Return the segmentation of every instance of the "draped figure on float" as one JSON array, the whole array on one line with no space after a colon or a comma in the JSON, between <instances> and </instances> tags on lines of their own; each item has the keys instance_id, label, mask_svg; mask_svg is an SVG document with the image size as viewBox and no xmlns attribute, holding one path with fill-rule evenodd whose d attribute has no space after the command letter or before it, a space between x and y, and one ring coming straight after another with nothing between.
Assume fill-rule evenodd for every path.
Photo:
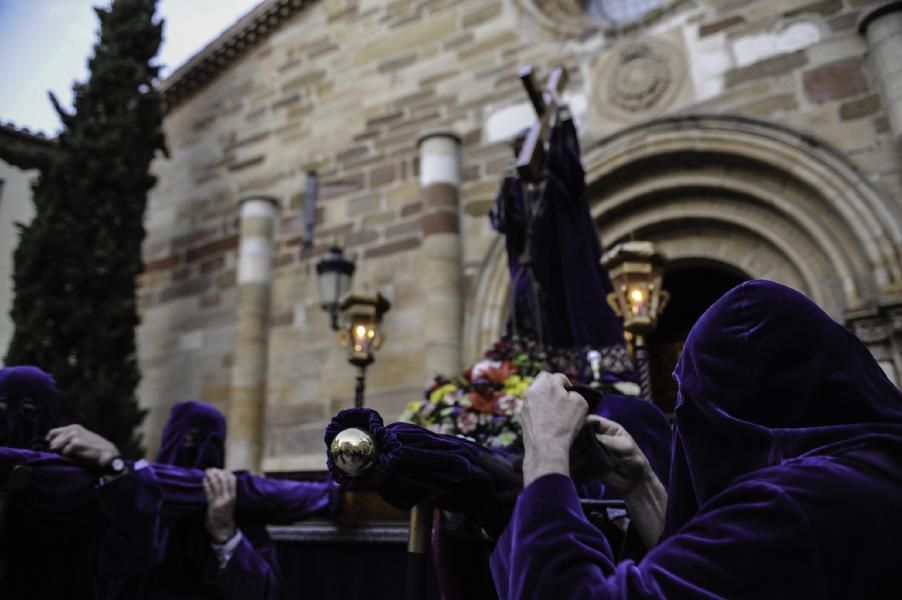
<instances>
[{"instance_id":1,"label":"draped figure on float","mask_svg":"<svg viewBox=\"0 0 902 600\"><path fill-rule=\"evenodd\" d=\"M533 179L511 171L505 177L490 216L493 227L504 236L510 279L510 310L505 332L483 359L459 375L438 375L421 400L410 403L398 423L385 425L380 415L368 408L341 411L326 429L325 442L330 449L329 468L333 478L348 490L374 490L395 507L406 510L422 503L443 510L434 530L433 551L444 598L493 598L495 593L487 565L493 543L507 525L514 500L522 487L522 444L519 413L525 391L538 372L545 370L564 372L590 403L590 411L621 423L638 442L661 481L667 481L671 435L667 419L655 405L637 396L639 390L625 343L622 324L605 300L613 285L600 263L602 249L590 214L576 128L566 106L549 115L548 134L539 176ZM571 453L571 469L585 499L612 500L616 497L593 477L604 465L593 436ZM609 520L614 511L602 511L596 515L622 544L623 551L636 556L644 551L636 536L625 534L627 519ZM364 430L372 437L371 458L355 455L360 447L335 438L350 427ZM530 134L516 138L514 152L522 155L522 144L530 142Z\"/></svg>"}]
</instances>

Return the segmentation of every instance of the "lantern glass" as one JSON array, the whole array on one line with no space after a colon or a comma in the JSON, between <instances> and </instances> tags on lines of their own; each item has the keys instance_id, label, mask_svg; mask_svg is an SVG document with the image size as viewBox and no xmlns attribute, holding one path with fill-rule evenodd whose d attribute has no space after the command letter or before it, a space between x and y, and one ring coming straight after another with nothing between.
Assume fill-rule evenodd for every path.
<instances>
[{"instance_id":1,"label":"lantern glass","mask_svg":"<svg viewBox=\"0 0 902 600\"><path fill-rule=\"evenodd\" d=\"M345 324L338 333L341 342L348 350L350 363L360 367L365 367L374 361L373 351L380 348L384 337L379 328L383 316L390 307L390 303L380 294L373 296L349 295L344 298L339 305L339 309L345 316Z\"/></svg>"},{"instance_id":2,"label":"lantern glass","mask_svg":"<svg viewBox=\"0 0 902 600\"><path fill-rule=\"evenodd\" d=\"M615 312L624 319L624 328L630 332L643 335L653 330L667 299L667 294L661 289L664 259L649 242L627 242L611 249L602 259L602 264L608 271L616 291L609 295L608 300Z\"/></svg>"},{"instance_id":3,"label":"lantern glass","mask_svg":"<svg viewBox=\"0 0 902 600\"><path fill-rule=\"evenodd\" d=\"M362 356L370 355L374 346L377 330L377 326L371 316L367 315L354 315L351 319L350 327L351 341L352 342L350 346L352 354Z\"/></svg>"},{"instance_id":4,"label":"lantern glass","mask_svg":"<svg viewBox=\"0 0 902 600\"><path fill-rule=\"evenodd\" d=\"M343 256L341 248L332 247L327 256L316 265L319 285L319 296L322 307L327 310L332 310L349 290L351 285L351 279L355 269L355 264Z\"/></svg>"}]
</instances>

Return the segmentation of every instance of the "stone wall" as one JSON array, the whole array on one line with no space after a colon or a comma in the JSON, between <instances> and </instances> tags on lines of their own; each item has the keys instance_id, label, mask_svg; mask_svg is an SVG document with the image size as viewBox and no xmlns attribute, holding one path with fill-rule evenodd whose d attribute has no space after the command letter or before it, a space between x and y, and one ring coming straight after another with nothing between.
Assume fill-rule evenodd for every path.
<instances>
[{"instance_id":1,"label":"stone wall","mask_svg":"<svg viewBox=\"0 0 902 600\"><path fill-rule=\"evenodd\" d=\"M37 175L37 171L24 171L0 160L0 367L13 332L13 325L9 316L12 305L12 294L13 256L19 237L15 223L27 224L31 220L34 211L31 199L31 182Z\"/></svg>"},{"instance_id":2,"label":"stone wall","mask_svg":"<svg viewBox=\"0 0 902 600\"><path fill-rule=\"evenodd\" d=\"M488 310L501 311L498 295L479 296L480 281L498 259L497 237L486 221L498 183L512 156L506 141L534 118L517 76L518 67L531 62L543 73L561 63L571 72L566 96L588 149L618 131L654 118L695 113L745 115L801 131L799 145L834 145L881 197L890 222L902 223L902 173L873 71L856 25L869 0L674 1L632 26L613 28L580 15L577 0L399 0L392 2L323 0L297 12L215 76L211 82L170 109L165 124L172 156L154 164L160 180L152 195L145 249L147 268L140 281L143 322L139 339L143 374L139 398L151 411L145 430L154 448L170 405L193 397L228 407L237 309L236 277L240 200L262 196L278 201L271 296L263 467L267 469L318 469L323 465L322 429L333 413L352 404L354 375L318 304L314 265L333 242L341 245L357 260L356 288L382 292L393 304L384 324L387 340L368 373L367 403L393 419L432 376L422 333L430 320L444 318L426 301L429 257L423 255L424 240L432 234L460 231L460 291L465 331ZM458 206L440 206L420 189L417 139L434 128L453 131L462 139ZM320 188L315 244L302 246L305 172L319 171ZM889 279L865 303L874 310L897 291ZM870 240L898 251L899 239ZM458 220L439 216L456 208Z\"/></svg>"}]
</instances>

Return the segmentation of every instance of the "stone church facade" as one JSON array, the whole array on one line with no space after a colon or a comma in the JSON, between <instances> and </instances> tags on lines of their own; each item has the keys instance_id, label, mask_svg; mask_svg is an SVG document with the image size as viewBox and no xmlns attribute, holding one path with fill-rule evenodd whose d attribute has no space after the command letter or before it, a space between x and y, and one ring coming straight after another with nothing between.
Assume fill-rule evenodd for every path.
<instances>
[{"instance_id":1,"label":"stone church facade","mask_svg":"<svg viewBox=\"0 0 902 600\"><path fill-rule=\"evenodd\" d=\"M140 299L141 402L151 410L144 429L153 449L172 403L193 398L216 404L230 413L230 463L272 470L322 469L324 426L335 412L352 404L355 374L319 306L315 264L336 243L356 260L355 289L382 292L393 304L383 323L387 340L367 374L367 403L392 420L435 373L453 373L478 357L502 330L508 292L503 245L487 219L502 174L511 162L510 137L535 119L517 75L521 65L534 64L541 75L561 63L571 75L564 95L579 127L592 209L604 245L633 238L654 241L677 273L683 268L775 279L804 291L862 337L896 382L902 372L902 9L899 2L877 3L867 0L393 0L266 0L161 84L168 105L165 128L172 157L154 163L159 182L151 196ZM305 178L316 170L320 184L313 244L304 244Z\"/></svg>"}]
</instances>

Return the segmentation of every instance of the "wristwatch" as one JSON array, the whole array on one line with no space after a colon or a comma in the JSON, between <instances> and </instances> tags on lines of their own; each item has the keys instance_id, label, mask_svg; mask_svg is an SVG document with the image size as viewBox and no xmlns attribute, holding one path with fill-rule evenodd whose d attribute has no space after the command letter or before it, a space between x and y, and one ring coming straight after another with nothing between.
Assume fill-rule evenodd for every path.
<instances>
[{"instance_id":1,"label":"wristwatch","mask_svg":"<svg viewBox=\"0 0 902 600\"><path fill-rule=\"evenodd\" d=\"M120 456L114 456L104 470L106 476L115 477L128 473L128 467L126 461Z\"/></svg>"}]
</instances>

